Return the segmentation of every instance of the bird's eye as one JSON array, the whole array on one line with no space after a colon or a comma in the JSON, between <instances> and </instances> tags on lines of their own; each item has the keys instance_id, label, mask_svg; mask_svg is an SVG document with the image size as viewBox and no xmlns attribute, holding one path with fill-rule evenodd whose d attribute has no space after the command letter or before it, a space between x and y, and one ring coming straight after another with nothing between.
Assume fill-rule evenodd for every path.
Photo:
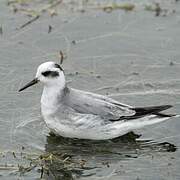
<instances>
[{"instance_id":1,"label":"bird's eye","mask_svg":"<svg viewBox=\"0 0 180 180\"><path fill-rule=\"evenodd\" d=\"M42 72L42 75L46 77L55 77L59 76L59 73L56 71L44 71L46 72Z\"/></svg>"}]
</instances>

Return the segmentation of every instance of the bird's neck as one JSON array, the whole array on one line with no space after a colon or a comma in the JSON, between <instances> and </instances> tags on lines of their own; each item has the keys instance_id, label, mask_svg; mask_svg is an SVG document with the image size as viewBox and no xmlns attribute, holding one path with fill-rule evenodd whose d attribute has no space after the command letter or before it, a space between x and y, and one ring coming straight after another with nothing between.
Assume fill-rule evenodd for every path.
<instances>
[{"instance_id":1,"label":"bird's neck","mask_svg":"<svg viewBox=\"0 0 180 180\"><path fill-rule=\"evenodd\" d=\"M45 85L43 91L41 99L41 107L44 107L50 109L56 109L60 103L64 95L64 91L66 88L65 79L63 82L52 85L51 86Z\"/></svg>"}]
</instances>

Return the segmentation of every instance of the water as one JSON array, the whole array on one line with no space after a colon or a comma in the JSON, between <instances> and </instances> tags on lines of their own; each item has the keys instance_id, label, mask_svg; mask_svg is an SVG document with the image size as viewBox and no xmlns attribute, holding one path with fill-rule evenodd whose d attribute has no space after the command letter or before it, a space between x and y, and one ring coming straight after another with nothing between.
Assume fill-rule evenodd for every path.
<instances>
[{"instance_id":1,"label":"water","mask_svg":"<svg viewBox=\"0 0 180 180\"><path fill-rule=\"evenodd\" d=\"M107 13L93 6L84 7L86 12L82 12L82 6L67 2L57 9L59 15L51 17L46 13L42 14L39 19L24 28L18 29L30 19L22 13L13 13L4 1L0 1L0 25L2 25L3 33L0 37L0 54L1 58L0 73L1 77L0 82L1 93L0 114L0 153L0 179L38 179L41 175L41 164L27 172L22 167L28 167L30 162L42 155L47 154L56 157L44 163L49 171L49 177L45 172L43 175L45 179L70 179L74 178L87 179L125 180L138 179L179 179L180 154L179 150L180 144L179 136L180 122L178 117L166 122L136 131L140 137L133 134L111 141L96 142L92 141L73 140L49 136L49 132L40 115L40 97L42 90L42 84L32 87L21 93L16 92L23 85L33 79L38 65L48 60L59 61L58 53L61 49L67 56L63 64L67 76L68 86L107 95L121 102L137 106L171 104L175 106L170 112L179 114L180 105L179 101L180 87L180 54L179 50L180 44L180 4L173 1L162 1L162 8L168 9L167 16L161 15L156 17L154 12L144 11L142 1L135 1L136 7L135 11L128 12L117 10ZM66 169L60 164L60 160L65 160L68 156ZM49 26L52 26L52 31L48 34ZM41 3L37 2L37 8L41 7ZM72 11L71 7L76 7Z\"/></svg>"}]
</instances>

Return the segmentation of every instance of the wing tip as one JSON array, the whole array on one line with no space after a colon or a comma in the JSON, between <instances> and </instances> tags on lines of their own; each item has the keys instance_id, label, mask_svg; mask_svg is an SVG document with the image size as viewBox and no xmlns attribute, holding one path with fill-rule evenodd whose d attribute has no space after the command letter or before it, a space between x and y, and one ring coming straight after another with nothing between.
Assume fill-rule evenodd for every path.
<instances>
[{"instance_id":1,"label":"wing tip","mask_svg":"<svg viewBox=\"0 0 180 180\"><path fill-rule=\"evenodd\" d=\"M173 107L172 105L163 105L159 106L155 106L143 107L137 107L132 109L135 110L137 114L151 114L158 113L162 111L166 110Z\"/></svg>"}]
</instances>

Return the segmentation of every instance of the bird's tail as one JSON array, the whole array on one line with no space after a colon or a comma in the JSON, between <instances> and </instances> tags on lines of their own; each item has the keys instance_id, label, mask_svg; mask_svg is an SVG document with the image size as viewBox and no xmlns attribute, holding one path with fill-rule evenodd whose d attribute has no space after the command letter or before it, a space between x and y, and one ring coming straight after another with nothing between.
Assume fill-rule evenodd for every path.
<instances>
[{"instance_id":1,"label":"bird's tail","mask_svg":"<svg viewBox=\"0 0 180 180\"><path fill-rule=\"evenodd\" d=\"M134 109L136 112L133 119L129 119L126 123L127 123L131 130L142 128L142 127L158 123L165 121L172 117L180 117L180 115L170 114L165 114L160 111L162 111L168 109L172 107L171 105L164 105L162 106L157 106L141 108L134 108Z\"/></svg>"}]
</instances>

